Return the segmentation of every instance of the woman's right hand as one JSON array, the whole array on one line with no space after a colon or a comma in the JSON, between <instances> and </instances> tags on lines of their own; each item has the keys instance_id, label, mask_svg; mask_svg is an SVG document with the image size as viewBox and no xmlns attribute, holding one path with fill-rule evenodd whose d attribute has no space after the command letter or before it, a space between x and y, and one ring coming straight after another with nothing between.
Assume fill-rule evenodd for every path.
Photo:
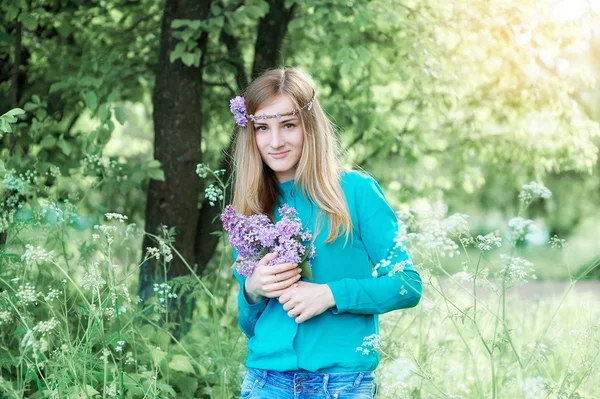
<instances>
[{"instance_id":1,"label":"woman's right hand","mask_svg":"<svg viewBox=\"0 0 600 399\"><path fill-rule=\"evenodd\" d=\"M256 302L260 301L262 297L273 298L278 297L283 294L286 290L300 279L301 270L296 263L286 263L269 266L267 264L277 257L278 253L269 253L260 260L257 266L247 278L245 282L245 289L247 294Z\"/></svg>"}]
</instances>

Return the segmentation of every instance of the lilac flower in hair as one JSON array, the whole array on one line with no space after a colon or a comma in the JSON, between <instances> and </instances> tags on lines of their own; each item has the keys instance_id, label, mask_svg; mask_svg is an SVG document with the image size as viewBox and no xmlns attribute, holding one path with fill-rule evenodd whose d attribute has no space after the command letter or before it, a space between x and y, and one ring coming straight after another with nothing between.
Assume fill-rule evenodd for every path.
<instances>
[{"instance_id":1,"label":"lilac flower in hair","mask_svg":"<svg viewBox=\"0 0 600 399\"><path fill-rule=\"evenodd\" d=\"M236 121L237 125L242 127L246 127L248 121L246 117L246 107L244 98L240 96L236 96L235 98L230 100L230 109L234 116Z\"/></svg>"}]
</instances>

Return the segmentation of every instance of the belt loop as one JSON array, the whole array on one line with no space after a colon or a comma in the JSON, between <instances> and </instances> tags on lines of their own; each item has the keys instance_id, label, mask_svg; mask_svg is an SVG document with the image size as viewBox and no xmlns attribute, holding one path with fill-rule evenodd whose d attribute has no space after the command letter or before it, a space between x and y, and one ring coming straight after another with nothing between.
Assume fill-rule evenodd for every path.
<instances>
[{"instance_id":1,"label":"belt loop","mask_svg":"<svg viewBox=\"0 0 600 399\"><path fill-rule=\"evenodd\" d=\"M363 378L365 373L361 371L357 377L354 383L354 386L357 387L359 386L362 379Z\"/></svg>"},{"instance_id":2,"label":"belt loop","mask_svg":"<svg viewBox=\"0 0 600 399\"><path fill-rule=\"evenodd\" d=\"M326 393L327 392L327 388L328 382L330 375L328 374L324 374L323 381L323 389Z\"/></svg>"},{"instance_id":3,"label":"belt loop","mask_svg":"<svg viewBox=\"0 0 600 399\"><path fill-rule=\"evenodd\" d=\"M261 374L262 374L258 383L258 387L262 389L266 383L268 374L268 370L264 369L266 370L262 370Z\"/></svg>"}]
</instances>

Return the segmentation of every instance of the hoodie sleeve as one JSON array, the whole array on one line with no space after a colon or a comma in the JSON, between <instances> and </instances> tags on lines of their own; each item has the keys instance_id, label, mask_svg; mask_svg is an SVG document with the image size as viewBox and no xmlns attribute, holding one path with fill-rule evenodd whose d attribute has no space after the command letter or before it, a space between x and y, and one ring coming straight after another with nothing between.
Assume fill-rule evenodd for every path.
<instances>
[{"instance_id":1,"label":"hoodie sleeve","mask_svg":"<svg viewBox=\"0 0 600 399\"><path fill-rule=\"evenodd\" d=\"M234 267L233 273L240 285L240 291L238 295L238 305L239 311L238 320L238 324L243 333L250 339L254 334L254 328L257 321L260 316L265 309L268 303L269 298L264 298L256 304L249 304L245 291L245 285L246 277L239 274ZM237 258L237 253L234 247L233 254L234 262Z\"/></svg>"},{"instance_id":2,"label":"hoodie sleeve","mask_svg":"<svg viewBox=\"0 0 600 399\"><path fill-rule=\"evenodd\" d=\"M415 307L420 301L422 290L422 283L420 275L415 269L402 241L397 244L397 235L400 225L395 213L385 199L382 189L376 181L371 177L361 175L354 189L355 196L354 204L357 208L358 230L372 264L377 266L372 278L362 279L346 278L328 283L337 305L330 310L335 314L345 312L361 314L381 314L398 309Z\"/></svg>"}]
</instances>

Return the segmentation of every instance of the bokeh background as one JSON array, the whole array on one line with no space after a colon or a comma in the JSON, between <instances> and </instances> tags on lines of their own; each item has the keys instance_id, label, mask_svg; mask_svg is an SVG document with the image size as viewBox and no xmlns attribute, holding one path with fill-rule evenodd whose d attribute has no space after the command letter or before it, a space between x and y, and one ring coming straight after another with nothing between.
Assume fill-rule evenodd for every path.
<instances>
[{"instance_id":1,"label":"bokeh background","mask_svg":"<svg viewBox=\"0 0 600 399\"><path fill-rule=\"evenodd\" d=\"M246 338L237 327L237 284L231 274L231 252L218 217L231 198L231 143L235 128L228 103L265 69L281 66L301 67L313 76L318 98L337 128L343 165L375 175L407 229L403 238L427 285L419 307L381 316L382 333L357 344L369 356L381 356L378 397L405 398L584 398L600 398L600 267L600 185L598 156L600 109L600 2L595 0L393 0L353 1L319 0L94 1L4 0L0 7L0 334L0 397L62 398L97 397L237 397L245 368Z\"/></svg>"}]
</instances>

